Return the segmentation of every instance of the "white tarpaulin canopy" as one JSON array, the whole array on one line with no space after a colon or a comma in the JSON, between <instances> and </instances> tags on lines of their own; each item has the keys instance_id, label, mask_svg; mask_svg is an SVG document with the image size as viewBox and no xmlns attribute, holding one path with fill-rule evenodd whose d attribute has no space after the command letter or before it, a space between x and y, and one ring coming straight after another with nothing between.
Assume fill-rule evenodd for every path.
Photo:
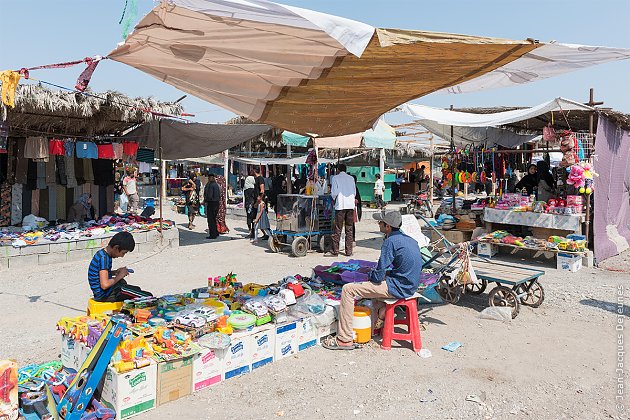
<instances>
[{"instance_id":1,"label":"white tarpaulin canopy","mask_svg":"<svg viewBox=\"0 0 630 420\"><path fill-rule=\"evenodd\" d=\"M290 158L275 158L271 157L251 158L232 156L229 157L230 160L238 161L238 162L251 165L293 165L306 164L307 155ZM223 156L219 155L215 155L199 158L185 159L188 161L207 164L214 164L223 165L224 163ZM318 163L322 164L336 163L337 159L329 159L318 157ZM356 154L354 155L338 159L342 161L352 159L361 155L362 154Z\"/></svg>"},{"instance_id":2,"label":"white tarpaulin canopy","mask_svg":"<svg viewBox=\"0 0 630 420\"><path fill-rule=\"evenodd\" d=\"M500 126L529 119L552 111L593 110L592 107L563 98L557 98L534 107L487 114L480 114L440 109L420 105L406 104L401 107L401 111L414 118L419 125L424 127L432 133L448 141L452 140L459 144L466 143L496 145L510 148L514 148L528 142L539 140L539 135L518 134L510 130L500 128ZM453 127L453 139L451 139L451 127Z\"/></svg>"},{"instance_id":3,"label":"white tarpaulin canopy","mask_svg":"<svg viewBox=\"0 0 630 420\"><path fill-rule=\"evenodd\" d=\"M141 20L125 41L109 54L108 58L127 64L177 88L255 121L304 135L311 133L325 138L363 132L374 124L381 115L403 103L452 86L454 91L474 90L532 81L608 61L630 58L630 50L562 44L543 44L530 40L515 40L421 31L376 28L360 22L308 10L260 0L170 0L161 2Z\"/></svg>"}]
</instances>

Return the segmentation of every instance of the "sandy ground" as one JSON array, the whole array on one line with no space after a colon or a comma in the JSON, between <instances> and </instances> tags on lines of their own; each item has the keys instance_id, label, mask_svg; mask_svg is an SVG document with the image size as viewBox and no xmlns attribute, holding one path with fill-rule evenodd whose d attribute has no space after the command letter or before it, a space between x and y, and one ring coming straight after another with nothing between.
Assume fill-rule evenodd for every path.
<instances>
[{"instance_id":1,"label":"sandy ground","mask_svg":"<svg viewBox=\"0 0 630 420\"><path fill-rule=\"evenodd\" d=\"M407 347L383 351L374 342L353 352L333 352L317 347L155 409L136 418L241 418L245 419L292 418L468 418L494 419L513 418L552 419L569 418L592 419L629 417L620 404L630 407L630 390L617 400L617 323L624 320L630 329L630 274L582 268L578 273L560 272L549 266L535 264L547 271L543 278L546 300L540 308L523 307L518 317L509 323L480 319L478 314L487 304L487 295L465 296L458 305L422 306L421 317L426 329L423 333L423 347L432 351L432 358L420 358ZM313 265L335 261L316 252L300 259L269 252L265 246L253 246L245 238L244 220L228 220L232 233L215 241L205 241L205 219L199 219L195 231L181 230L181 247L152 254L132 254L113 265L127 265L135 269L131 282L157 294L180 292L204 285L208 276L223 275L233 270L243 282L270 283L290 274L309 274ZM85 277L88 263L67 263L21 271L3 272L0 276L0 358L17 358L20 364L51 360L59 354L59 335L54 329L58 317L81 314L90 294ZM376 224L368 219L359 224L355 257L374 260L378 258L381 241ZM465 345L452 354L439 348L452 341L460 341ZM170 214L183 230L185 216ZM481 402L465 401L473 393ZM622 372L628 378L629 369L626 364Z\"/></svg>"}]
</instances>

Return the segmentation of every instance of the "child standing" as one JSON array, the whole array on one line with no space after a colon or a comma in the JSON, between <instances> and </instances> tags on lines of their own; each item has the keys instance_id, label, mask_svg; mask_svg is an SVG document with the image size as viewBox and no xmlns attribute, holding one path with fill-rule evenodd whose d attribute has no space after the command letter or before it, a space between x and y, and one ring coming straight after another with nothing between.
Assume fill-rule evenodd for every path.
<instances>
[{"instance_id":1,"label":"child standing","mask_svg":"<svg viewBox=\"0 0 630 420\"><path fill-rule=\"evenodd\" d=\"M125 256L127 252L132 252L135 247L135 242L131 233L127 232L119 232L112 237L106 247L98 251L94 256L89 266L88 273L88 280L94 296L94 300L102 302L119 302L140 297L152 296L152 294L143 290L136 286L129 285L124 279L130 272L126 267L122 267L116 270L112 270L112 259Z\"/></svg>"},{"instance_id":2,"label":"child standing","mask_svg":"<svg viewBox=\"0 0 630 420\"><path fill-rule=\"evenodd\" d=\"M259 231L262 231L264 235L262 239L265 240L269 238L268 233L270 229L270 225L267 212L266 206L263 195L259 194L257 198L256 204L257 212L256 216L253 222L254 224L254 240L252 241L254 244L258 243L259 235Z\"/></svg>"}]
</instances>

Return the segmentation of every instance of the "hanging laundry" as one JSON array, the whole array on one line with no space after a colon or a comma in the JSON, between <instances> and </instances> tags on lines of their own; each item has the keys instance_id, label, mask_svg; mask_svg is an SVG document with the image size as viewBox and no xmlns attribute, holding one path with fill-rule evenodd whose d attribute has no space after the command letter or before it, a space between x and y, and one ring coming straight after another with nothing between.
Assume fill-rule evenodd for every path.
<instances>
[{"instance_id":1,"label":"hanging laundry","mask_svg":"<svg viewBox=\"0 0 630 420\"><path fill-rule=\"evenodd\" d=\"M48 161L49 155L49 143L47 139L43 137L27 137L26 140L24 152L24 157L36 160L43 161Z\"/></svg>"},{"instance_id":2,"label":"hanging laundry","mask_svg":"<svg viewBox=\"0 0 630 420\"><path fill-rule=\"evenodd\" d=\"M151 164L144 162L139 161L138 164L138 172L141 173L151 173L152 171L152 169Z\"/></svg>"},{"instance_id":3,"label":"hanging laundry","mask_svg":"<svg viewBox=\"0 0 630 420\"><path fill-rule=\"evenodd\" d=\"M74 156L75 146L75 145L74 141L70 139L66 139L65 141L64 139L64 144L65 156L71 157Z\"/></svg>"},{"instance_id":4,"label":"hanging laundry","mask_svg":"<svg viewBox=\"0 0 630 420\"><path fill-rule=\"evenodd\" d=\"M114 160L115 159L123 159L124 151L123 145L120 143L113 143Z\"/></svg>"},{"instance_id":5,"label":"hanging laundry","mask_svg":"<svg viewBox=\"0 0 630 420\"><path fill-rule=\"evenodd\" d=\"M11 209L12 189L11 185L7 182L0 185L0 226L7 226L11 224Z\"/></svg>"},{"instance_id":6,"label":"hanging laundry","mask_svg":"<svg viewBox=\"0 0 630 420\"><path fill-rule=\"evenodd\" d=\"M16 107L15 106L15 95L18 84L21 77L20 73L11 70L7 70L0 73L0 81L2 85L1 90L1 99L3 104L12 108Z\"/></svg>"},{"instance_id":7,"label":"hanging laundry","mask_svg":"<svg viewBox=\"0 0 630 420\"><path fill-rule=\"evenodd\" d=\"M98 64L102 58L101 56L97 56L93 57L86 57L85 61L88 65L87 67L80 75L75 86L76 89L81 92L84 92L88 85L91 79L92 75Z\"/></svg>"},{"instance_id":8,"label":"hanging laundry","mask_svg":"<svg viewBox=\"0 0 630 420\"><path fill-rule=\"evenodd\" d=\"M12 184L11 211L11 225L16 225L22 222L23 209L22 203L23 191L23 184Z\"/></svg>"},{"instance_id":9,"label":"hanging laundry","mask_svg":"<svg viewBox=\"0 0 630 420\"><path fill-rule=\"evenodd\" d=\"M123 142L123 151L124 155L128 156L135 157L139 147L139 144L134 142Z\"/></svg>"},{"instance_id":10,"label":"hanging laundry","mask_svg":"<svg viewBox=\"0 0 630 420\"><path fill-rule=\"evenodd\" d=\"M98 159L98 149L96 144L92 142L88 142L78 141L76 145L76 157L83 159Z\"/></svg>"},{"instance_id":11,"label":"hanging laundry","mask_svg":"<svg viewBox=\"0 0 630 420\"><path fill-rule=\"evenodd\" d=\"M52 155L64 155L65 153L64 141L57 139L51 139L49 142L49 154Z\"/></svg>"},{"instance_id":12,"label":"hanging laundry","mask_svg":"<svg viewBox=\"0 0 630 420\"><path fill-rule=\"evenodd\" d=\"M114 151L112 143L108 143L104 144L101 144L97 145L98 153L98 159L114 159Z\"/></svg>"},{"instance_id":13,"label":"hanging laundry","mask_svg":"<svg viewBox=\"0 0 630 420\"><path fill-rule=\"evenodd\" d=\"M67 188L74 188L78 186L77 180L75 174L75 161L74 157L66 156L64 157L65 163L65 171L67 183Z\"/></svg>"}]
</instances>

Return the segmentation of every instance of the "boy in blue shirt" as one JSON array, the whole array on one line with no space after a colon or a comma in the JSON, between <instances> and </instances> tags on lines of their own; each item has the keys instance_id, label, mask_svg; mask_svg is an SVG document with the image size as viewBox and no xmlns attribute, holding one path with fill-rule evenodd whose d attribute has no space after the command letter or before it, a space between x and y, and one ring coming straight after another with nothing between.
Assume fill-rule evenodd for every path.
<instances>
[{"instance_id":1,"label":"boy in blue shirt","mask_svg":"<svg viewBox=\"0 0 630 420\"><path fill-rule=\"evenodd\" d=\"M132 271L126 267L122 267L116 270L112 270L112 262L113 258L119 258L134 250L135 246L135 242L132 234L128 232L119 232L112 237L106 247L98 251L94 256L89 266L88 273L88 280L94 296L94 300L101 302L119 302L140 297L152 296L152 294L143 290L136 286L130 285L123 279Z\"/></svg>"}]
</instances>

